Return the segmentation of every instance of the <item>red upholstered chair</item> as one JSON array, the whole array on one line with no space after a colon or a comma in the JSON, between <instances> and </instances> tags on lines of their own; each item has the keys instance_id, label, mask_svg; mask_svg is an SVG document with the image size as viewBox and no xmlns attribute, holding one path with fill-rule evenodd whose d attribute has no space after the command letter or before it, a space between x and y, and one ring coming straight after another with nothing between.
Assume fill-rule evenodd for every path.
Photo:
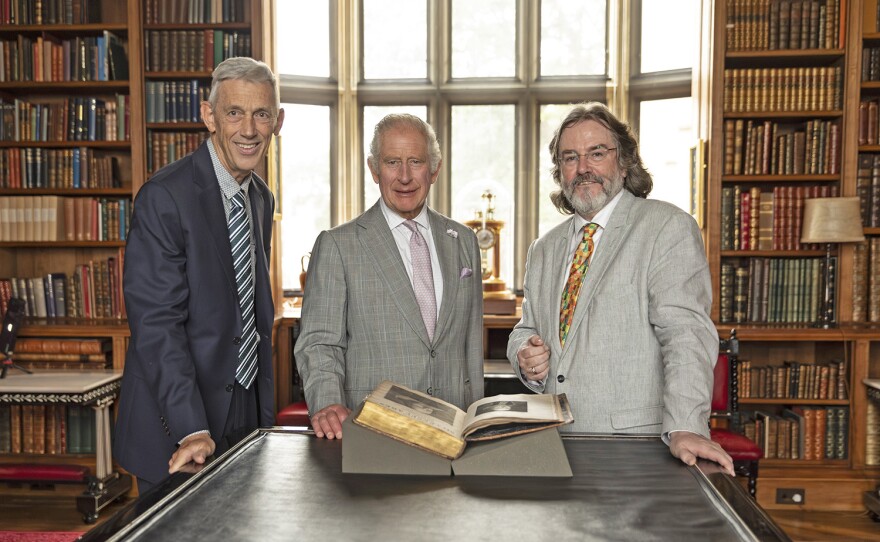
<instances>
[{"instance_id":1,"label":"red upholstered chair","mask_svg":"<svg viewBox=\"0 0 880 542\"><path fill-rule=\"evenodd\" d=\"M276 416L276 425L283 426L299 426L310 427L310 419L307 405L305 401L298 401L288 405L279 411Z\"/></svg>"},{"instance_id":2,"label":"red upholstered chair","mask_svg":"<svg viewBox=\"0 0 880 542\"><path fill-rule=\"evenodd\" d=\"M756 485L758 474L758 462L763 456L762 450L750 439L729 428L738 409L738 369L737 365L738 349L738 341L735 328L728 339L720 341L719 355L714 370L714 384L711 415L717 427L710 428L711 439L721 445L734 461L734 467L737 474L747 476L749 492L754 498L756 491Z\"/></svg>"}]
</instances>

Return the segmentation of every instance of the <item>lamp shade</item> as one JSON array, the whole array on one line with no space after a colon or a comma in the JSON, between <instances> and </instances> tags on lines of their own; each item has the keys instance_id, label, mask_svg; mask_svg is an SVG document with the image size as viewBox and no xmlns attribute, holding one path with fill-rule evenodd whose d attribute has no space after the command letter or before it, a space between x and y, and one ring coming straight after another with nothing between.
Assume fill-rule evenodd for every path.
<instances>
[{"instance_id":1,"label":"lamp shade","mask_svg":"<svg viewBox=\"0 0 880 542\"><path fill-rule=\"evenodd\" d=\"M804 203L801 243L836 243L859 242L865 239L862 226L859 197L833 197L825 198L806 199Z\"/></svg>"}]
</instances>

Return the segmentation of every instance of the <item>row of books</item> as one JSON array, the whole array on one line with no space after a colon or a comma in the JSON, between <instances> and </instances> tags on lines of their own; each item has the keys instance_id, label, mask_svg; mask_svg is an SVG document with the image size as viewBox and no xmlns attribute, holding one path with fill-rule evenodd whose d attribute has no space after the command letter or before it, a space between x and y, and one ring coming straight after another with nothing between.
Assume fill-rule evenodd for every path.
<instances>
[{"instance_id":1,"label":"row of books","mask_svg":"<svg viewBox=\"0 0 880 542\"><path fill-rule=\"evenodd\" d=\"M47 24L84 24L100 22L100 4L94 0L0 0L0 24L20 25Z\"/></svg>"},{"instance_id":2,"label":"row of books","mask_svg":"<svg viewBox=\"0 0 880 542\"><path fill-rule=\"evenodd\" d=\"M852 322L880 322L880 237L869 237L865 242L855 244L853 257Z\"/></svg>"},{"instance_id":3,"label":"row of books","mask_svg":"<svg viewBox=\"0 0 880 542\"><path fill-rule=\"evenodd\" d=\"M814 198L837 197L840 189L836 186L822 185L804 186L778 185L769 190L763 190L756 186L733 185L723 187L721 197L721 249L746 251L763 250L812 250L821 249L821 245L800 243L800 238L805 200Z\"/></svg>"},{"instance_id":4,"label":"row of books","mask_svg":"<svg viewBox=\"0 0 880 542\"><path fill-rule=\"evenodd\" d=\"M201 117L200 108L201 102L208 99L210 88L208 83L193 79L191 80L167 81L146 81L146 119L147 123L172 122L199 122Z\"/></svg>"},{"instance_id":5,"label":"row of books","mask_svg":"<svg viewBox=\"0 0 880 542\"><path fill-rule=\"evenodd\" d=\"M840 0L727 0L727 50L823 49L843 48L843 35L841 28Z\"/></svg>"},{"instance_id":6,"label":"row of books","mask_svg":"<svg viewBox=\"0 0 880 542\"><path fill-rule=\"evenodd\" d=\"M117 141L130 139L130 100L128 95L116 94L113 98L84 97L62 98L35 103L21 99L5 100L0 99L0 141Z\"/></svg>"},{"instance_id":7,"label":"row of books","mask_svg":"<svg viewBox=\"0 0 880 542\"><path fill-rule=\"evenodd\" d=\"M26 147L28 148L0 148L0 188L117 188L122 186L120 171L117 157L104 151L100 151L85 147L59 149Z\"/></svg>"},{"instance_id":8,"label":"row of books","mask_svg":"<svg viewBox=\"0 0 880 542\"><path fill-rule=\"evenodd\" d=\"M875 145L880 143L880 135L878 135L880 123L880 106L877 99L861 100L859 105L858 130L858 145Z\"/></svg>"},{"instance_id":9,"label":"row of books","mask_svg":"<svg viewBox=\"0 0 880 542\"><path fill-rule=\"evenodd\" d=\"M778 398L818 400L832 399L848 399L848 373L845 362L841 360L831 360L826 362L806 363L795 361L784 361L782 365L766 365L752 366L751 360L738 360L739 378L738 395L740 399L749 398Z\"/></svg>"},{"instance_id":10,"label":"row of books","mask_svg":"<svg viewBox=\"0 0 880 542\"><path fill-rule=\"evenodd\" d=\"M832 111L842 109L842 72L840 67L815 67L758 68L728 69L724 70L724 100L723 105L725 113L748 112L791 112Z\"/></svg>"},{"instance_id":11,"label":"row of books","mask_svg":"<svg viewBox=\"0 0 880 542\"><path fill-rule=\"evenodd\" d=\"M15 297L25 300L26 316L36 318L59 318L63 317L93 319L98 318L125 318L126 314L124 306L121 281L123 265L123 254L121 250L118 256L77 265L72 273L54 273L38 277L15 277L0 279L0 295L8 305L9 298Z\"/></svg>"},{"instance_id":12,"label":"row of books","mask_svg":"<svg viewBox=\"0 0 880 542\"><path fill-rule=\"evenodd\" d=\"M719 305L721 321L727 323L791 323L804 324L816 321L824 299L825 275L825 260L821 258L750 258L743 262L724 260L721 264ZM832 258L831 281L832 306L835 305L834 275L836 271L836 259Z\"/></svg>"},{"instance_id":13,"label":"row of books","mask_svg":"<svg viewBox=\"0 0 880 542\"><path fill-rule=\"evenodd\" d=\"M131 200L126 198L117 199L103 198L69 197L46 195L44 196L24 196L0 197L0 242L110 241L126 241L131 215Z\"/></svg>"},{"instance_id":14,"label":"row of books","mask_svg":"<svg viewBox=\"0 0 880 542\"><path fill-rule=\"evenodd\" d=\"M842 460L848 458L849 421L849 407L795 407L783 410L781 415L759 411L750 414L751 420L742 423L743 433L757 444L763 451L765 459L820 460Z\"/></svg>"},{"instance_id":15,"label":"row of books","mask_svg":"<svg viewBox=\"0 0 880 542\"><path fill-rule=\"evenodd\" d=\"M147 146L147 153L148 171L152 173L172 162L194 151L209 135L206 130L195 132L181 132L159 131L149 131Z\"/></svg>"},{"instance_id":16,"label":"row of books","mask_svg":"<svg viewBox=\"0 0 880 542\"><path fill-rule=\"evenodd\" d=\"M0 409L0 453L9 454L95 454L96 428L95 415L93 409L87 406L58 404L1 404Z\"/></svg>"},{"instance_id":17,"label":"row of books","mask_svg":"<svg viewBox=\"0 0 880 542\"><path fill-rule=\"evenodd\" d=\"M145 31L145 67L147 72L186 71L210 71L218 64L227 58L238 56L249 56L251 49L251 36L248 32L229 31L205 29L206 30L174 31Z\"/></svg>"},{"instance_id":18,"label":"row of books","mask_svg":"<svg viewBox=\"0 0 880 542\"><path fill-rule=\"evenodd\" d=\"M865 82L876 81L880 81L880 47L866 47L862 50L861 73L861 81Z\"/></svg>"},{"instance_id":19,"label":"row of books","mask_svg":"<svg viewBox=\"0 0 880 542\"><path fill-rule=\"evenodd\" d=\"M13 357L15 363L24 368L33 371L45 370L86 371L103 370L112 367L112 345L109 340L93 338L86 339L22 338L16 341ZM9 301L1 299L3 305L7 305ZM6 306L1 308L5 312Z\"/></svg>"},{"instance_id":20,"label":"row of books","mask_svg":"<svg viewBox=\"0 0 880 542\"><path fill-rule=\"evenodd\" d=\"M866 465L880 465L880 389L868 385L867 390L866 421L866 452L865 461Z\"/></svg>"},{"instance_id":21,"label":"row of books","mask_svg":"<svg viewBox=\"0 0 880 542\"><path fill-rule=\"evenodd\" d=\"M123 43L118 37L106 30L102 36L79 36L69 39L59 39L45 33L35 39L20 33L15 40L0 40L0 81L5 82L38 81L56 82L77 81L128 81L128 63Z\"/></svg>"},{"instance_id":22,"label":"row of books","mask_svg":"<svg viewBox=\"0 0 880 542\"><path fill-rule=\"evenodd\" d=\"M856 182L857 194L860 200L860 209L862 222L865 227L880 227L880 154L859 154Z\"/></svg>"},{"instance_id":23,"label":"row of books","mask_svg":"<svg viewBox=\"0 0 880 542\"><path fill-rule=\"evenodd\" d=\"M183 23L194 24L205 23L209 24L231 22L245 22L244 3L239 0L145 0L145 23L150 24L173 23Z\"/></svg>"},{"instance_id":24,"label":"row of books","mask_svg":"<svg viewBox=\"0 0 880 542\"><path fill-rule=\"evenodd\" d=\"M840 125L835 121L817 119L794 123L738 119L724 121L724 175L833 175L840 173Z\"/></svg>"}]
</instances>

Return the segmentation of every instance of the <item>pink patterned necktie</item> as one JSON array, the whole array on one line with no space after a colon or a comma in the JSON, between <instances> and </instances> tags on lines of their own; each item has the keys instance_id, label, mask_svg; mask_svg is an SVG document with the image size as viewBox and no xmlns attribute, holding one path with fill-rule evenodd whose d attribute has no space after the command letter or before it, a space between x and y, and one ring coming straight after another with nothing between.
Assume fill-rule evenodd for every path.
<instances>
[{"instance_id":1,"label":"pink patterned necktie","mask_svg":"<svg viewBox=\"0 0 880 542\"><path fill-rule=\"evenodd\" d=\"M567 283L562 295L560 311L560 345L564 346L569 331L584 275L589 265L589 259L594 249L593 236L599 225L591 222L584 229L583 238L577 249L571 266Z\"/></svg>"},{"instance_id":2,"label":"pink patterned necktie","mask_svg":"<svg viewBox=\"0 0 880 542\"><path fill-rule=\"evenodd\" d=\"M419 231L417 223L412 220L406 220L403 224L412 231L409 243L412 260L412 278L414 291L429 338L433 340L436 323L436 301L430 253L425 239Z\"/></svg>"}]
</instances>

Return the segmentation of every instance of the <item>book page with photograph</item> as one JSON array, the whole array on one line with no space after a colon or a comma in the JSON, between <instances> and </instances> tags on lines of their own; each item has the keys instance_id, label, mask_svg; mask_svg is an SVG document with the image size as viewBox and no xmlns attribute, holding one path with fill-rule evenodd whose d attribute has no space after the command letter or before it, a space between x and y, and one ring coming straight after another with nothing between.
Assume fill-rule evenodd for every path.
<instances>
[{"instance_id":1,"label":"book page with photograph","mask_svg":"<svg viewBox=\"0 0 880 542\"><path fill-rule=\"evenodd\" d=\"M502 423L529 423L566 422L565 412L567 401L563 405L558 395L516 394L514 395L498 395L481 399L471 404L467 411L467 416L462 434L466 437L481 428Z\"/></svg>"},{"instance_id":2,"label":"book page with photograph","mask_svg":"<svg viewBox=\"0 0 880 542\"><path fill-rule=\"evenodd\" d=\"M454 405L428 395L388 381L382 381L370 395L368 399L378 405L426 424L456 437L460 436L466 420L466 413Z\"/></svg>"}]
</instances>

